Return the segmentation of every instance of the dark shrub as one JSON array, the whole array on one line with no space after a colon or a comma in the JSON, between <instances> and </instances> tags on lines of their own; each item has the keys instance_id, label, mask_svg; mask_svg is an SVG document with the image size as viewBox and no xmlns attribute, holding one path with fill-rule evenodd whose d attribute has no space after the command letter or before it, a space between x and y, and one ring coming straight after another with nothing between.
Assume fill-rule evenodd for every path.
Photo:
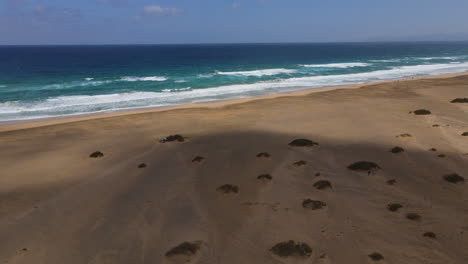
<instances>
[{"instance_id":1,"label":"dark shrub","mask_svg":"<svg viewBox=\"0 0 468 264\"><path fill-rule=\"evenodd\" d=\"M330 182L326 180L321 180L317 182L313 184L313 186L318 189L320 190L325 189L333 187L332 186Z\"/></svg>"},{"instance_id":2,"label":"dark shrub","mask_svg":"<svg viewBox=\"0 0 468 264\"><path fill-rule=\"evenodd\" d=\"M292 240L290 240L286 242L281 242L272 247L270 250L272 253L281 257L297 256L302 257L310 257L312 250L308 244L299 242L297 243Z\"/></svg>"},{"instance_id":3,"label":"dark shrub","mask_svg":"<svg viewBox=\"0 0 468 264\"><path fill-rule=\"evenodd\" d=\"M457 98L455 99L454 99L450 102L453 103L468 103L468 98Z\"/></svg>"},{"instance_id":4,"label":"dark shrub","mask_svg":"<svg viewBox=\"0 0 468 264\"><path fill-rule=\"evenodd\" d=\"M138 165L138 168L145 168L148 166L144 163L140 163L142 164Z\"/></svg>"},{"instance_id":5,"label":"dark shrub","mask_svg":"<svg viewBox=\"0 0 468 264\"><path fill-rule=\"evenodd\" d=\"M374 261L379 261L385 258L379 253L375 252L374 253L367 255Z\"/></svg>"},{"instance_id":6,"label":"dark shrub","mask_svg":"<svg viewBox=\"0 0 468 264\"><path fill-rule=\"evenodd\" d=\"M468 136L468 132L464 132L460 135L464 136Z\"/></svg>"},{"instance_id":7,"label":"dark shrub","mask_svg":"<svg viewBox=\"0 0 468 264\"><path fill-rule=\"evenodd\" d=\"M262 180L272 180L272 176L269 174L262 174L258 176L257 175L257 179Z\"/></svg>"},{"instance_id":8,"label":"dark shrub","mask_svg":"<svg viewBox=\"0 0 468 264\"><path fill-rule=\"evenodd\" d=\"M182 136L177 134L175 135L171 135L164 138L160 140L161 143L177 141L180 142L184 142L185 140L186 139Z\"/></svg>"},{"instance_id":9,"label":"dark shrub","mask_svg":"<svg viewBox=\"0 0 468 264\"><path fill-rule=\"evenodd\" d=\"M311 146L319 145L318 143L307 139L296 139L289 143L289 146L302 147L313 147Z\"/></svg>"},{"instance_id":10,"label":"dark shrub","mask_svg":"<svg viewBox=\"0 0 468 264\"><path fill-rule=\"evenodd\" d=\"M405 152L403 151L405 150L401 147L397 146L393 148L389 151L396 154L397 153Z\"/></svg>"},{"instance_id":11,"label":"dark shrub","mask_svg":"<svg viewBox=\"0 0 468 264\"><path fill-rule=\"evenodd\" d=\"M436 124L432 125L432 127L440 127L440 125L439 124Z\"/></svg>"},{"instance_id":12,"label":"dark shrub","mask_svg":"<svg viewBox=\"0 0 468 264\"><path fill-rule=\"evenodd\" d=\"M438 150L436 148L433 148L429 149L429 151L436 152Z\"/></svg>"},{"instance_id":13,"label":"dark shrub","mask_svg":"<svg viewBox=\"0 0 468 264\"><path fill-rule=\"evenodd\" d=\"M464 177L461 176L455 173L451 174L448 174L443 176L443 178L447 181L451 183L457 184L458 183L464 183L465 180Z\"/></svg>"},{"instance_id":14,"label":"dark shrub","mask_svg":"<svg viewBox=\"0 0 468 264\"><path fill-rule=\"evenodd\" d=\"M102 152L98 151L95 152L91 154L90 155L91 158L99 158L104 156L104 154Z\"/></svg>"},{"instance_id":15,"label":"dark shrub","mask_svg":"<svg viewBox=\"0 0 468 264\"><path fill-rule=\"evenodd\" d=\"M399 209L403 207L401 204L395 203L390 203L392 204L388 204L387 207L388 210L394 212L398 211Z\"/></svg>"},{"instance_id":16,"label":"dark shrub","mask_svg":"<svg viewBox=\"0 0 468 264\"><path fill-rule=\"evenodd\" d=\"M406 218L410 220L417 221L418 221L422 218L421 217L419 214L415 213L408 213L407 215L406 213Z\"/></svg>"},{"instance_id":17,"label":"dark shrub","mask_svg":"<svg viewBox=\"0 0 468 264\"><path fill-rule=\"evenodd\" d=\"M238 193L239 191L239 187L234 185L229 184L225 184L217 188L217 191L224 193Z\"/></svg>"},{"instance_id":18,"label":"dark shrub","mask_svg":"<svg viewBox=\"0 0 468 264\"><path fill-rule=\"evenodd\" d=\"M376 163L367 161L358 161L360 162L356 162L348 166L348 169L358 171L368 171L372 169L378 169L380 168Z\"/></svg>"},{"instance_id":19,"label":"dark shrub","mask_svg":"<svg viewBox=\"0 0 468 264\"><path fill-rule=\"evenodd\" d=\"M192 159L193 164L194 163L198 163L202 162L205 158L201 156L196 156L196 157Z\"/></svg>"},{"instance_id":20,"label":"dark shrub","mask_svg":"<svg viewBox=\"0 0 468 264\"><path fill-rule=\"evenodd\" d=\"M403 138L408 137L412 137L412 135L407 133L405 133L403 134L398 135L395 137L402 137Z\"/></svg>"},{"instance_id":21,"label":"dark shrub","mask_svg":"<svg viewBox=\"0 0 468 264\"><path fill-rule=\"evenodd\" d=\"M309 199L305 199L304 201L303 199L302 205L303 207L308 209L315 210L321 209L326 206L326 203L322 202L323 201L318 201Z\"/></svg>"},{"instance_id":22,"label":"dark shrub","mask_svg":"<svg viewBox=\"0 0 468 264\"><path fill-rule=\"evenodd\" d=\"M200 248L200 243L198 242L183 242L183 243L173 248L167 252L166 253L165 255L168 257L179 255L185 255L190 256L196 254L197 252Z\"/></svg>"},{"instance_id":23,"label":"dark shrub","mask_svg":"<svg viewBox=\"0 0 468 264\"><path fill-rule=\"evenodd\" d=\"M263 158L269 158L271 155L269 153L265 152L262 152L258 154L255 156L259 158L265 157Z\"/></svg>"},{"instance_id":24,"label":"dark shrub","mask_svg":"<svg viewBox=\"0 0 468 264\"><path fill-rule=\"evenodd\" d=\"M432 232L426 232L422 235L425 237L432 238L432 239L436 239L436 234Z\"/></svg>"},{"instance_id":25,"label":"dark shrub","mask_svg":"<svg viewBox=\"0 0 468 264\"><path fill-rule=\"evenodd\" d=\"M396 181L395 179L390 179L392 180L389 180L388 179L387 184L392 185L393 185L397 182Z\"/></svg>"},{"instance_id":26,"label":"dark shrub","mask_svg":"<svg viewBox=\"0 0 468 264\"><path fill-rule=\"evenodd\" d=\"M414 113L416 115L429 115L432 113L428 110L424 109L417 109L419 110L415 110Z\"/></svg>"},{"instance_id":27,"label":"dark shrub","mask_svg":"<svg viewBox=\"0 0 468 264\"><path fill-rule=\"evenodd\" d=\"M304 166L308 163L307 162L302 160L300 161L298 161L293 164L293 165L297 167Z\"/></svg>"}]
</instances>

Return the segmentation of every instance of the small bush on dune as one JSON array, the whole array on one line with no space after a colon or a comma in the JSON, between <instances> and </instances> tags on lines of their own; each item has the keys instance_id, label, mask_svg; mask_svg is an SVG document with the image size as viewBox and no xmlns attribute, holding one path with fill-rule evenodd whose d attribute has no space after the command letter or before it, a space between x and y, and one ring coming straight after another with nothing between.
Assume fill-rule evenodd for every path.
<instances>
[{"instance_id":1,"label":"small bush on dune","mask_svg":"<svg viewBox=\"0 0 468 264\"><path fill-rule=\"evenodd\" d=\"M392 212L396 212L397 211L401 208L404 207L400 204L396 203L392 203L387 205L387 209Z\"/></svg>"},{"instance_id":2,"label":"small bush on dune","mask_svg":"<svg viewBox=\"0 0 468 264\"><path fill-rule=\"evenodd\" d=\"M457 98L455 99L454 99L450 102L453 103L468 103L468 98Z\"/></svg>"},{"instance_id":3,"label":"small bush on dune","mask_svg":"<svg viewBox=\"0 0 468 264\"><path fill-rule=\"evenodd\" d=\"M367 161L358 161L360 162L356 162L348 166L348 169L358 171L368 171L374 169L378 169L380 168L376 163Z\"/></svg>"},{"instance_id":4,"label":"small bush on dune","mask_svg":"<svg viewBox=\"0 0 468 264\"><path fill-rule=\"evenodd\" d=\"M169 250L165 255L168 257L170 257L178 255L185 255L189 256L194 255L197 253L200 248L200 243L198 242L183 242L183 243Z\"/></svg>"},{"instance_id":5,"label":"small bush on dune","mask_svg":"<svg viewBox=\"0 0 468 264\"><path fill-rule=\"evenodd\" d=\"M432 232L426 232L422 235L425 237L432 238L432 239L436 239L436 234Z\"/></svg>"},{"instance_id":6,"label":"small bush on dune","mask_svg":"<svg viewBox=\"0 0 468 264\"><path fill-rule=\"evenodd\" d=\"M98 151L95 152L91 154L90 155L91 158L99 158L104 156L104 154L102 152Z\"/></svg>"},{"instance_id":7,"label":"small bush on dune","mask_svg":"<svg viewBox=\"0 0 468 264\"><path fill-rule=\"evenodd\" d=\"M320 145L318 143L307 139L296 139L294 140L288 144L289 146L300 147L311 147L316 145Z\"/></svg>"},{"instance_id":8,"label":"small bush on dune","mask_svg":"<svg viewBox=\"0 0 468 264\"><path fill-rule=\"evenodd\" d=\"M185 140L186 139L182 136L177 134L175 135L171 135L164 138L160 140L161 143L177 141L180 142L184 142Z\"/></svg>"},{"instance_id":9,"label":"small bush on dune","mask_svg":"<svg viewBox=\"0 0 468 264\"><path fill-rule=\"evenodd\" d=\"M464 136L468 136L468 132L464 132L460 135Z\"/></svg>"},{"instance_id":10,"label":"small bush on dune","mask_svg":"<svg viewBox=\"0 0 468 264\"><path fill-rule=\"evenodd\" d=\"M408 213L406 216L407 219L414 221L418 221L422 218L421 217L419 214L415 213Z\"/></svg>"},{"instance_id":11,"label":"small bush on dune","mask_svg":"<svg viewBox=\"0 0 468 264\"><path fill-rule=\"evenodd\" d=\"M302 160L300 161L298 161L293 164L293 165L297 167L304 166L308 163L307 162Z\"/></svg>"},{"instance_id":12,"label":"small bush on dune","mask_svg":"<svg viewBox=\"0 0 468 264\"><path fill-rule=\"evenodd\" d=\"M321 180L317 182L312 185L319 190L331 188L332 186L330 182L326 180Z\"/></svg>"},{"instance_id":13,"label":"small bush on dune","mask_svg":"<svg viewBox=\"0 0 468 264\"><path fill-rule=\"evenodd\" d=\"M389 151L396 154L399 153L404 152L404 149L402 147L396 146Z\"/></svg>"},{"instance_id":14,"label":"small bush on dune","mask_svg":"<svg viewBox=\"0 0 468 264\"><path fill-rule=\"evenodd\" d=\"M239 187L234 185L228 184L224 184L226 185L223 185L217 188L218 191L224 193L238 193L239 191Z\"/></svg>"},{"instance_id":15,"label":"small bush on dune","mask_svg":"<svg viewBox=\"0 0 468 264\"><path fill-rule=\"evenodd\" d=\"M269 153L265 152L262 152L258 154L255 156L258 158L269 158L271 155Z\"/></svg>"},{"instance_id":16,"label":"small bush on dune","mask_svg":"<svg viewBox=\"0 0 468 264\"><path fill-rule=\"evenodd\" d=\"M429 115L432 113L428 110L424 109L417 109L419 110L415 110L414 113L416 115Z\"/></svg>"},{"instance_id":17,"label":"small bush on dune","mask_svg":"<svg viewBox=\"0 0 468 264\"><path fill-rule=\"evenodd\" d=\"M270 250L272 253L281 257L288 257L292 256L305 257L310 257L312 250L308 244L300 242L296 243L295 241L291 240L290 240L286 242L281 242L272 247Z\"/></svg>"},{"instance_id":18,"label":"small bush on dune","mask_svg":"<svg viewBox=\"0 0 468 264\"><path fill-rule=\"evenodd\" d=\"M258 176L257 175L257 179L262 180L272 180L272 176L269 174L262 174Z\"/></svg>"},{"instance_id":19,"label":"small bush on dune","mask_svg":"<svg viewBox=\"0 0 468 264\"><path fill-rule=\"evenodd\" d=\"M448 174L443 176L443 178L447 181L451 183L457 184L458 183L464 183L465 181L464 177L461 176L455 173L451 173L453 174Z\"/></svg>"},{"instance_id":20,"label":"small bush on dune","mask_svg":"<svg viewBox=\"0 0 468 264\"><path fill-rule=\"evenodd\" d=\"M192 159L193 164L194 163L198 163L202 162L205 158L201 156L196 156L196 157Z\"/></svg>"},{"instance_id":21,"label":"small bush on dune","mask_svg":"<svg viewBox=\"0 0 468 264\"><path fill-rule=\"evenodd\" d=\"M396 181L395 179L390 179L392 180L389 180L388 179L387 184L392 185L393 185L397 182Z\"/></svg>"},{"instance_id":22,"label":"small bush on dune","mask_svg":"<svg viewBox=\"0 0 468 264\"><path fill-rule=\"evenodd\" d=\"M140 168L145 168L148 166L144 163L140 163L142 164L138 165L138 168L142 169Z\"/></svg>"},{"instance_id":23,"label":"small bush on dune","mask_svg":"<svg viewBox=\"0 0 468 264\"><path fill-rule=\"evenodd\" d=\"M309 199L305 199L304 201L303 199L302 205L303 207L308 209L315 210L321 209L326 206L326 203L322 202L323 201L318 201Z\"/></svg>"},{"instance_id":24,"label":"small bush on dune","mask_svg":"<svg viewBox=\"0 0 468 264\"><path fill-rule=\"evenodd\" d=\"M367 255L374 261L378 261L384 259L384 258L380 253L374 252L374 253Z\"/></svg>"}]
</instances>

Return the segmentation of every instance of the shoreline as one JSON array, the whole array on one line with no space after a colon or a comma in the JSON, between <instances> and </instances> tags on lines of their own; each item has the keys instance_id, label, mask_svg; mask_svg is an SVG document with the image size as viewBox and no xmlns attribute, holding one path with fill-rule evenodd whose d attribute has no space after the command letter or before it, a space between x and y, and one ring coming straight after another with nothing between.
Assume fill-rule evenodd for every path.
<instances>
[{"instance_id":1,"label":"shoreline","mask_svg":"<svg viewBox=\"0 0 468 264\"><path fill-rule=\"evenodd\" d=\"M91 120L149 113L162 112L184 109L209 108L221 108L227 106L262 100L284 97L292 97L343 89L357 89L373 85L383 84L396 82L407 81L437 79L445 79L454 78L460 76L468 75L468 72L456 73L407 78L392 80L380 81L354 84L350 85L336 86L317 88L307 88L300 90L280 93L275 93L258 96L234 99L218 100L207 102L192 103L169 106L164 106L158 107L152 106L118 110L101 113L87 113L43 118L12 121L0 121L0 133L4 132L41 127L45 126L54 125Z\"/></svg>"}]
</instances>

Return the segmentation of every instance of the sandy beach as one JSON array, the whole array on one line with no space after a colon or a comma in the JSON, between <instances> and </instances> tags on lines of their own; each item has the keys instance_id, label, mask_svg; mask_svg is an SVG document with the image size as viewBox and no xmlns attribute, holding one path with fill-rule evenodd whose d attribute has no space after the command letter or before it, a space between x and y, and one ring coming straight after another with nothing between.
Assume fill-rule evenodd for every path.
<instances>
[{"instance_id":1,"label":"sandy beach","mask_svg":"<svg viewBox=\"0 0 468 264\"><path fill-rule=\"evenodd\" d=\"M468 117L468 103L451 103L455 98L468 98L468 73L292 93L206 104L187 105L164 109L154 109L5 125L0 127L0 263L68 264L97 263L281 263L360 264L364 263L447 264L463 264L468 262L468 161ZM183 141L160 143L160 139L171 135L182 135Z\"/></svg>"}]
</instances>

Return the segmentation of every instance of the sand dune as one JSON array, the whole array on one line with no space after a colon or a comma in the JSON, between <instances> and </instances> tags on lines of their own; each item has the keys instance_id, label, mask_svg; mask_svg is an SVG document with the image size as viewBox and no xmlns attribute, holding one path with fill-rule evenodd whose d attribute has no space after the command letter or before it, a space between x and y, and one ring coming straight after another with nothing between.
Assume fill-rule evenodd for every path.
<instances>
[{"instance_id":1,"label":"sand dune","mask_svg":"<svg viewBox=\"0 0 468 264\"><path fill-rule=\"evenodd\" d=\"M468 180L468 138L460 135L468 129L468 104L450 103L453 99L467 97L468 75L456 77L392 82L370 85L357 89L341 89L305 95L256 100L216 107L200 107L117 116L9 131L0 132L0 238L0 263L68 264L89 263L324 263L330 264L395 263L445 263L468 263L468 185L461 180L449 181L446 176L455 174ZM377 167L353 170L347 167L361 161L376 163ZM158 143L161 138L178 134L186 140ZM427 109L432 114L424 115L409 114L416 109ZM397 154L388 151L396 146L405 149ZM291 145L296 139L306 139L305 144ZM104 155L90 158L97 151Z\"/></svg>"}]
</instances>

